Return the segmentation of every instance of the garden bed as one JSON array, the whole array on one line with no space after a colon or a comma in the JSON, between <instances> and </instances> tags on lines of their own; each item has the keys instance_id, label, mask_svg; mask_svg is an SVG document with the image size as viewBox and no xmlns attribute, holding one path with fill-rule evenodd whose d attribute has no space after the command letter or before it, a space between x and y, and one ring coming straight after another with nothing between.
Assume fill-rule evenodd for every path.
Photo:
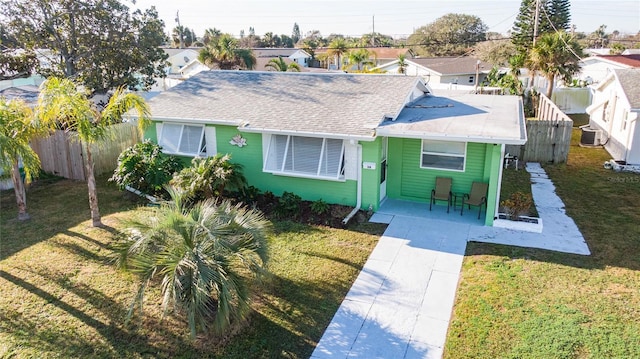
<instances>
[{"instance_id":1,"label":"garden bed","mask_svg":"<svg viewBox=\"0 0 640 359\"><path fill-rule=\"evenodd\" d=\"M541 233L543 229L543 224L542 219L536 217L524 216L520 216L517 220L513 220L509 219L507 214L499 213L498 218L494 220L493 226L495 227L530 232Z\"/></svg>"}]
</instances>

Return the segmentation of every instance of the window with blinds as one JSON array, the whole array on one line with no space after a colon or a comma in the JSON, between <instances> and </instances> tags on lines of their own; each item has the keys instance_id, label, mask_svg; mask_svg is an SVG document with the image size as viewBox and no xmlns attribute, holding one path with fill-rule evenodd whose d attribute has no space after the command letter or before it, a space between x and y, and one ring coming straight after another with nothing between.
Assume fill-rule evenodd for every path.
<instances>
[{"instance_id":1,"label":"window with blinds","mask_svg":"<svg viewBox=\"0 0 640 359\"><path fill-rule=\"evenodd\" d=\"M281 135L271 135L264 164L264 171L280 174L288 174L306 177L332 179L344 179L344 144L343 140L336 139Z\"/></svg>"},{"instance_id":2,"label":"window with blinds","mask_svg":"<svg viewBox=\"0 0 640 359\"><path fill-rule=\"evenodd\" d=\"M206 155L205 126L199 125L191 125L164 123L158 136L158 144L163 148L163 152L171 154L194 156Z\"/></svg>"},{"instance_id":3,"label":"window with blinds","mask_svg":"<svg viewBox=\"0 0 640 359\"><path fill-rule=\"evenodd\" d=\"M466 143L464 142L438 141L428 140L422 140L421 163L421 168L438 169L456 171L464 171L466 154Z\"/></svg>"}]
</instances>

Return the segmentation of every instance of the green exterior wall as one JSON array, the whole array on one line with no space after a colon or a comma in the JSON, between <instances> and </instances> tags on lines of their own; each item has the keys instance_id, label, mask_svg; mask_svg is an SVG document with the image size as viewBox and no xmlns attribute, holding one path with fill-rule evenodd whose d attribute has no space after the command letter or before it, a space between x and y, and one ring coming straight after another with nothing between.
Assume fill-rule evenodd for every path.
<instances>
[{"instance_id":1,"label":"green exterior wall","mask_svg":"<svg viewBox=\"0 0 640 359\"><path fill-rule=\"evenodd\" d=\"M435 186L436 177L452 177L452 192L469 193L473 181L489 183L487 213L484 224L492 225L494 216L500 166L500 145L477 143L468 143L466 163L464 172L420 168L421 148L421 140L415 139L389 138L388 163L387 195L391 198L414 201L425 202L429 201L431 191Z\"/></svg>"},{"instance_id":2,"label":"green exterior wall","mask_svg":"<svg viewBox=\"0 0 640 359\"><path fill-rule=\"evenodd\" d=\"M378 210L380 203L380 170L381 148L381 138L376 138L376 140L372 142L361 142L362 150L362 161L376 163L375 169L363 169L360 163L362 174L362 191L361 206L364 210L370 208L374 211Z\"/></svg>"},{"instance_id":3,"label":"green exterior wall","mask_svg":"<svg viewBox=\"0 0 640 359\"><path fill-rule=\"evenodd\" d=\"M456 192L469 193L473 181L489 183L485 224L492 225L494 217L499 185L499 175L501 168L501 144L468 143L465 171L461 172L420 168L421 148L421 139L388 138L387 171L387 197L411 201L428 202L431 190L435 187L435 178L439 176L452 177L452 190ZM269 191L279 196L285 191L295 193L304 199L313 201L320 199L332 203L355 206L357 201L357 181L349 180L342 182L283 176L263 172L262 134L239 132L236 127L216 125L216 144L218 152L231 154L233 163L243 164L244 173L249 184L263 191ZM366 169L359 163L362 181L361 208L377 211L380 205L380 182L381 176L382 138L377 138L371 142L360 142L362 157L362 162L376 163L375 169ZM232 145L228 142L237 134L241 134L247 141L247 145L241 148ZM145 137L157 142L156 126L152 125L145 132ZM185 163L191 159L184 157Z\"/></svg>"},{"instance_id":4,"label":"green exterior wall","mask_svg":"<svg viewBox=\"0 0 640 359\"><path fill-rule=\"evenodd\" d=\"M262 139L262 134L239 132L236 126L226 126L216 125L216 145L218 153L230 153L232 162L241 164L248 183L264 192L269 191L279 196L285 191L294 193L306 200L314 201L320 199L330 203L340 204L350 206L355 206L356 202L357 181L349 180L341 182L275 175L263 172ZM240 133L247 141L247 145L241 148L230 144L231 138ZM145 131L145 137L157 142L155 123Z\"/></svg>"}]
</instances>

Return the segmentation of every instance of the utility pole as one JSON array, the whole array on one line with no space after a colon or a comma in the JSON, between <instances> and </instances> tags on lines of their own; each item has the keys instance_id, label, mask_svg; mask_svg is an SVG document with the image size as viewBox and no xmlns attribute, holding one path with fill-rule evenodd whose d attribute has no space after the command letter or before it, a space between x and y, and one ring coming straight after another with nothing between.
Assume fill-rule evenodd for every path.
<instances>
[{"instance_id":1,"label":"utility pole","mask_svg":"<svg viewBox=\"0 0 640 359\"><path fill-rule=\"evenodd\" d=\"M179 44L179 48L182 49L184 45L183 33L182 29L183 30L180 24L179 13L179 9L176 13L176 17L175 20L178 25L177 27L179 34L179 38L180 42Z\"/></svg>"},{"instance_id":2,"label":"utility pole","mask_svg":"<svg viewBox=\"0 0 640 359\"><path fill-rule=\"evenodd\" d=\"M375 15L373 15L372 18L372 43L372 47L375 47Z\"/></svg>"},{"instance_id":3,"label":"utility pole","mask_svg":"<svg viewBox=\"0 0 640 359\"><path fill-rule=\"evenodd\" d=\"M533 45L534 47L536 43L536 39L538 32L539 21L540 9L540 0L536 0L535 7L534 27L533 36Z\"/></svg>"}]
</instances>

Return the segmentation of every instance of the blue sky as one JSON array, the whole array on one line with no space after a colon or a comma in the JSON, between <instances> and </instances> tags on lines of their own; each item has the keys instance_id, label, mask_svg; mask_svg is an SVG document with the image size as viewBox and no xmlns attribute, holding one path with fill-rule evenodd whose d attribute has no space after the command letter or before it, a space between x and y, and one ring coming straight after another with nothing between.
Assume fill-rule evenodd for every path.
<instances>
[{"instance_id":1,"label":"blue sky","mask_svg":"<svg viewBox=\"0 0 640 359\"><path fill-rule=\"evenodd\" d=\"M251 25L259 36L267 32L291 35L294 22L297 22L303 35L309 30L319 30L324 37L333 33L358 36L372 31L375 22L375 31L394 36L408 36L414 29L427 24L448 13L464 13L478 16L488 25L491 31L505 33L511 28L520 5L521 0L478 0L474 1L462 0L425 0L421 1L357 0L338 1L334 0L254 1L237 0L225 1L199 0L172 1L166 0L138 0L133 7L147 8L155 5L168 30L175 26L175 14L179 11L181 24L195 30L197 35L201 36L205 28L214 27L237 36L243 28L246 34ZM623 33L637 33L640 29L640 1L594 0L571 0L572 23L577 26L577 31L591 32L601 25L607 25L607 32L617 30Z\"/></svg>"}]
</instances>

